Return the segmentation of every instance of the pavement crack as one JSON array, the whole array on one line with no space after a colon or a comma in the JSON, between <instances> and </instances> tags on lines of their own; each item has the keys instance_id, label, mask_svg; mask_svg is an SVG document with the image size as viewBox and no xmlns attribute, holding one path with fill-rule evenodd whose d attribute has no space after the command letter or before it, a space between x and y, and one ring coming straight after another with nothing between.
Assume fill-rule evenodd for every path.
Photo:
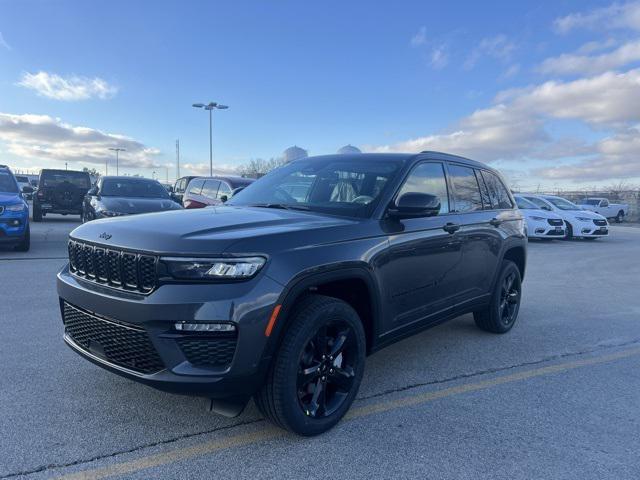
<instances>
[{"instance_id":1,"label":"pavement crack","mask_svg":"<svg viewBox=\"0 0 640 480\"><path fill-rule=\"evenodd\" d=\"M395 388L385 390L369 395L356 398L355 402L363 401L426 386L442 384L463 379L466 379L493 373L498 373L524 367L537 365L569 357L585 355L616 348L640 344L640 339L634 339L628 341L575 352L568 352L560 354L547 356L541 359L502 367L491 368L487 369L435 380L427 382L422 382Z\"/></svg>"},{"instance_id":2,"label":"pavement crack","mask_svg":"<svg viewBox=\"0 0 640 480\"><path fill-rule=\"evenodd\" d=\"M262 419L252 420L222 427L191 433L187 433L163 440L148 443L102 455L98 455L93 457L80 459L64 463L52 463L17 472L0 475L1 480L14 478L38 473L50 470L68 468L111 458L116 457L120 455L132 453L149 448L171 444L181 440L187 439L203 435L234 429L240 427L264 422L266 420Z\"/></svg>"}]
</instances>

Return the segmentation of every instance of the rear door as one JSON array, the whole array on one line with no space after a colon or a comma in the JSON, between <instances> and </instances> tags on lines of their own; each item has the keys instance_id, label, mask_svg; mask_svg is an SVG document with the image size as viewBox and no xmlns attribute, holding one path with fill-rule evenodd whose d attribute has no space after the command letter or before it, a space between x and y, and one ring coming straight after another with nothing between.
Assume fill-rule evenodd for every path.
<instances>
[{"instance_id":1,"label":"rear door","mask_svg":"<svg viewBox=\"0 0 640 480\"><path fill-rule=\"evenodd\" d=\"M501 245L500 236L491 222L495 218L495 213L489 199L489 192L481 176L480 172L469 166L455 163L450 163L447 167L453 195L453 210L456 215L456 220L461 226L459 233L460 240L462 244L462 261L456 273L456 283L458 287L455 303L460 304L478 297L489 291L494 269Z\"/></svg>"},{"instance_id":2,"label":"rear door","mask_svg":"<svg viewBox=\"0 0 640 480\"><path fill-rule=\"evenodd\" d=\"M450 213L449 193L443 164L439 162L424 162L415 166L396 195L396 201L402 194L410 192L428 193L439 197L441 205L440 212L437 216L383 221L383 229L388 232L389 246L379 271L386 304L384 335L422 323L437 319L437 313L449 307L457 289L455 274L459 269L461 260L461 243L456 229L447 230L447 225L455 222L455 216Z\"/></svg>"}]
</instances>

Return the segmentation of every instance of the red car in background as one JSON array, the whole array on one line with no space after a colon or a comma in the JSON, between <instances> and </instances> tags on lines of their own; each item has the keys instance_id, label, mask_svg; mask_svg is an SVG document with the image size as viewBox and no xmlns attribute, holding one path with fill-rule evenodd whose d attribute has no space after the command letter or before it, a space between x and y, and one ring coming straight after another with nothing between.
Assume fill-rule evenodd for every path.
<instances>
[{"instance_id":1,"label":"red car in background","mask_svg":"<svg viewBox=\"0 0 640 480\"><path fill-rule=\"evenodd\" d=\"M183 205L185 209L200 208L211 206L220 205L230 198L234 190L245 187L252 183L254 179L239 177L227 176L229 177L216 176L212 177L196 177L189 181L187 190L183 197Z\"/></svg>"}]
</instances>

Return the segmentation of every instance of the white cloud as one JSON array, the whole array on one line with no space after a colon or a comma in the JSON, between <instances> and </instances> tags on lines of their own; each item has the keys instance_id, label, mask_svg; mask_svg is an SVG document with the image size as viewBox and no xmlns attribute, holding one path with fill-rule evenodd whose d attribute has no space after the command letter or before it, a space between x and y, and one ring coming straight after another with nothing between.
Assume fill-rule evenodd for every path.
<instances>
[{"instance_id":1,"label":"white cloud","mask_svg":"<svg viewBox=\"0 0 640 480\"><path fill-rule=\"evenodd\" d=\"M54 118L46 115L0 113L0 141L6 144L7 152L23 159L39 162L46 160L75 163L80 165L93 164L104 165L106 160L112 160L113 155L107 148L118 147L127 149L120 155L120 166L135 168L152 168L160 166L153 160L159 153L158 149L151 148L133 139L122 135L107 133L87 127L69 125L58 118Z\"/></svg>"},{"instance_id":2,"label":"white cloud","mask_svg":"<svg viewBox=\"0 0 640 480\"><path fill-rule=\"evenodd\" d=\"M416 47L421 46L427 43L426 28L425 26L421 26L419 30L411 39L410 44L412 47Z\"/></svg>"},{"instance_id":3,"label":"white cloud","mask_svg":"<svg viewBox=\"0 0 640 480\"><path fill-rule=\"evenodd\" d=\"M431 67L438 70L444 68L448 63L448 55L445 44L435 47L431 50L430 59L429 63Z\"/></svg>"},{"instance_id":4,"label":"white cloud","mask_svg":"<svg viewBox=\"0 0 640 480\"><path fill-rule=\"evenodd\" d=\"M180 168L197 175L209 176L210 171L210 167L208 163L186 163L182 164ZM213 164L213 175L238 175L238 165L226 164Z\"/></svg>"},{"instance_id":5,"label":"white cloud","mask_svg":"<svg viewBox=\"0 0 640 480\"><path fill-rule=\"evenodd\" d=\"M18 85L35 91L38 95L56 100L71 101L84 100L92 98L107 99L113 97L117 92L117 88L111 85L104 80L98 77L92 78L77 76L62 77L56 74L41 71L35 74L29 73L24 73Z\"/></svg>"},{"instance_id":6,"label":"white cloud","mask_svg":"<svg viewBox=\"0 0 640 480\"><path fill-rule=\"evenodd\" d=\"M608 30L623 29L640 30L640 2L636 1L632 1L624 4L614 3L606 7L594 9L584 13L573 13L566 16L555 19L554 24L554 28L558 33L565 34L573 30L578 29Z\"/></svg>"},{"instance_id":7,"label":"white cloud","mask_svg":"<svg viewBox=\"0 0 640 480\"><path fill-rule=\"evenodd\" d=\"M0 32L0 47L4 48L8 50L11 50L11 48L4 38L2 32Z\"/></svg>"},{"instance_id":8,"label":"white cloud","mask_svg":"<svg viewBox=\"0 0 640 480\"><path fill-rule=\"evenodd\" d=\"M517 75L520 71L520 65L518 64L514 64L510 66L507 69L501 76L502 79L508 79L513 77Z\"/></svg>"},{"instance_id":9,"label":"white cloud","mask_svg":"<svg viewBox=\"0 0 640 480\"><path fill-rule=\"evenodd\" d=\"M482 57L487 56L502 61L508 61L511 57L512 53L517 49L516 44L508 39L507 35L501 34L496 36L482 39L479 45L475 48L473 50L463 65L465 69L472 69Z\"/></svg>"},{"instance_id":10,"label":"white cloud","mask_svg":"<svg viewBox=\"0 0 640 480\"><path fill-rule=\"evenodd\" d=\"M640 151L640 130L628 126L640 122L640 69L621 73L608 72L595 77L565 82L548 82L528 88L504 91L497 95L493 106L478 110L463 119L447 132L427 135L390 145L374 146L367 149L380 152L416 152L424 150L440 150L490 162L500 160L533 162L555 160L560 166L549 169L536 170L536 174L548 179L567 178L616 178L626 171L628 175L640 175L640 163L636 154ZM601 130L614 132L610 137L594 144L566 138L553 139L546 131L544 122L549 119L578 120ZM573 158L573 165L560 165L562 158Z\"/></svg>"},{"instance_id":11,"label":"white cloud","mask_svg":"<svg viewBox=\"0 0 640 480\"><path fill-rule=\"evenodd\" d=\"M576 75L581 74L591 75L600 73L633 63L640 61L640 40L636 40L625 44L610 52L597 55L571 54L564 54L544 60L537 70L545 74Z\"/></svg>"}]
</instances>

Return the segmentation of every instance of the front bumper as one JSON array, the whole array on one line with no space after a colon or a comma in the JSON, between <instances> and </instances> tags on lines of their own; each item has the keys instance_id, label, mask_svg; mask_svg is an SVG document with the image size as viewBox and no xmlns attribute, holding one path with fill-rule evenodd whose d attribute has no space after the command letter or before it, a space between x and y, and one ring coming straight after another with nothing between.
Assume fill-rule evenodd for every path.
<instances>
[{"instance_id":1,"label":"front bumper","mask_svg":"<svg viewBox=\"0 0 640 480\"><path fill-rule=\"evenodd\" d=\"M566 231L564 226L552 226L545 222L537 222L531 221L528 225L528 238L562 238L566 236Z\"/></svg>"},{"instance_id":2,"label":"front bumper","mask_svg":"<svg viewBox=\"0 0 640 480\"><path fill-rule=\"evenodd\" d=\"M13 212L4 210L0 217L0 243L12 243L21 241L25 233L28 222L28 209L21 212Z\"/></svg>"},{"instance_id":3,"label":"front bumper","mask_svg":"<svg viewBox=\"0 0 640 480\"><path fill-rule=\"evenodd\" d=\"M68 346L87 359L110 371L161 390L182 394L222 399L229 398L248 397L256 391L262 383L270 359L264 354L269 338L263 333L274 305L282 290L281 285L262 274L247 282L231 284L173 284L161 286L148 295L118 291L102 286L92 284L71 274L66 266L57 274L57 285L63 319L65 318L65 304L86 316L94 324L74 327L67 320L64 339ZM179 332L174 329L175 322L229 322L236 326L236 333L232 348L229 341L224 344L229 362L207 363L201 359L219 348L218 338L208 334ZM136 331L136 339L130 339L127 335L129 331ZM132 356L137 347L144 358ZM104 322L109 325L107 333L101 327Z\"/></svg>"},{"instance_id":4,"label":"front bumper","mask_svg":"<svg viewBox=\"0 0 640 480\"><path fill-rule=\"evenodd\" d=\"M597 225L592 222L576 222L576 224L573 228L573 232L574 236L579 237L599 237L608 236L609 232L609 227L608 223L601 225Z\"/></svg>"}]
</instances>

